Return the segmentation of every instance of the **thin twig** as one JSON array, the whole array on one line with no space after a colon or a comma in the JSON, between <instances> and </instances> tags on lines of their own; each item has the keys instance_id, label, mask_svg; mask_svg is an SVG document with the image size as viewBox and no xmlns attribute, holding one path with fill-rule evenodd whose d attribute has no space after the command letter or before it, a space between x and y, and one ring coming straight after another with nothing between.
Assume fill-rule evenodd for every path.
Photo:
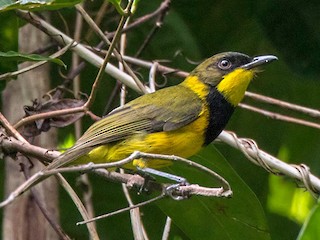
<instances>
[{"instance_id":1,"label":"thin twig","mask_svg":"<svg viewBox=\"0 0 320 240\"><path fill-rule=\"evenodd\" d=\"M155 92L156 90L156 79L155 81L157 69L159 64L157 63L159 62L154 62L152 67L150 68L149 77L149 85L151 92Z\"/></svg>"},{"instance_id":2,"label":"thin twig","mask_svg":"<svg viewBox=\"0 0 320 240\"><path fill-rule=\"evenodd\" d=\"M83 20L80 14L78 13L77 12L75 24L74 26L75 28L74 37L75 41L80 42L82 29L83 29ZM80 91L80 75L78 74L74 76L73 81L73 95L77 98L79 97ZM76 121L74 127L75 131L75 135L76 139L80 138L81 136L82 123L81 119L80 119ZM73 51L72 56L72 62L71 69L75 69L79 66L80 60L79 56L75 53ZM69 77L72 74L68 74ZM78 4L81 5L82 3Z\"/></svg>"},{"instance_id":3,"label":"thin twig","mask_svg":"<svg viewBox=\"0 0 320 240\"><path fill-rule=\"evenodd\" d=\"M99 8L98 14L96 16L94 20L94 23L98 26L99 26L106 14L107 10L110 5L111 4L107 1L103 1L100 7ZM85 40L88 41L91 39L94 32L92 28L89 28L88 32L86 33Z\"/></svg>"},{"instance_id":4,"label":"thin twig","mask_svg":"<svg viewBox=\"0 0 320 240\"><path fill-rule=\"evenodd\" d=\"M124 208L122 208L116 211L106 214L101 215L96 217L89 220L78 222L77 225L80 225L85 224L90 222L99 220L100 219L111 217L111 216L119 214L133 209L147 205L151 203L159 200L165 197L166 196L163 192L162 194L149 200Z\"/></svg>"},{"instance_id":5,"label":"thin twig","mask_svg":"<svg viewBox=\"0 0 320 240\"><path fill-rule=\"evenodd\" d=\"M120 37L120 31L123 27L125 23L126 19L126 17L124 16L122 16L120 22L118 26L117 33L113 39L108 49L107 53L101 66L94 82L92 86L92 89L89 97L88 98L87 103L86 101L85 106L88 110L94 101L96 94L104 72L105 67L106 69L107 63L108 63L112 53L118 42Z\"/></svg>"},{"instance_id":6,"label":"thin twig","mask_svg":"<svg viewBox=\"0 0 320 240\"><path fill-rule=\"evenodd\" d=\"M250 92L246 92L245 96L249 97L256 100L270 104L276 105L281 107L299 112L310 115L311 117L320 118L320 111L318 110L307 108L306 107L295 104L290 103L273 98Z\"/></svg>"},{"instance_id":7,"label":"thin twig","mask_svg":"<svg viewBox=\"0 0 320 240\"><path fill-rule=\"evenodd\" d=\"M138 208L132 208L134 209L130 209L130 213L131 223L133 231L134 239L143 240L141 239L146 239L145 236L146 236L141 218L140 209ZM131 207L135 205L132 200L130 194L128 190L128 186L127 185L123 183L122 185L122 189L129 205L129 207ZM122 168L120 172L122 174L124 174L124 170Z\"/></svg>"},{"instance_id":8,"label":"thin twig","mask_svg":"<svg viewBox=\"0 0 320 240\"><path fill-rule=\"evenodd\" d=\"M281 114L265 110L251 106L246 104L240 103L239 106L244 109L259 113L259 114L272 118L272 119L284 121L306 126L315 128L320 129L320 124L315 123L308 121L296 118L291 117Z\"/></svg>"},{"instance_id":9,"label":"thin twig","mask_svg":"<svg viewBox=\"0 0 320 240\"><path fill-rule=\"evenodd\" d=\"M85 208L80 199L76 193L65 179L61 174L57 174L56 177L62 187L64 188L71 198L73 203L75 204L79 212L84 220L88 220L90 219L86 209ZM96 230L95 226L96 225L92 223L88 223L87 226L90 235L90 239L97 240L99 240L100 239Z\"/></svg>"},{"instance_id":10,"label":"thin twig","mask_svg":"<svg viewBox=\"0 0 320 240\"><path fill-rule=\"evenodd\" d=\"M165 225L162 237L162 240L167 240L169 239L169 235L171 228L172 219L171 218L167 216Z\"/></svg>"},{"instance_id":11,"label":"thin twig","mask_svg":"<svg viewBox=\"0 0 320 240\"><path fill-rule=\"evenodd\" d=\"M92 185L88 176L88 174L81 174L78 179L77 184L78 186L79 184L82 191L82 197L84 204L86 211L87 209L88 217L91 218L96 215L95 214L92 196L93 191L92 190Z\"/></svg>"},{"instance_id":12,"label":"thin twig","mask_svg":"<svg viewBox=\"0 0 320 240\"><path fill-rule=\"evenodd\" d=\"M126 46L127 36L126 34L122 34L120 40L120 53L122 57L125 53ZM120 106L123 106L126 102L126 86L123 84L121 84L120 93ZM119 68L121 71L125 71L123 63L123 61L119 61ZM124 28L125 27L129 24L130 18L127 18L126 23L124 24Z\"/></svg>"},{"instance_id":13,"label":"thin twig","mask_svg":"<svg viewBox=\"0 0 320 240\"><path fill-rule=\"evenodd\" d=\"M75 51L79 56L85 59L93 65L97 67L101 66L103 62L103 59L84 47L82 44L76 42L71 38L54 27L50 24L38 17L32 13L26 13L25 11L17 10L16 12L18 16L24 19L47 34L52 38L62 45L66 45L74 42L73 46L71 50ZM105 70L108 74L115 78L124 83L131 88L141 93L141 89L137 86L135 81L127 74L121 71L110 63L106 66Z\"/></svg>"},{"instance_id":14,"label":"thin twig","mask_svg":"<svg viewBox=\"0 0 320 240\"><path fill-rule=\"evenodd\" d=\"M188 76L189 74L190 73L181 70L165 66L160 64L158 60L157 62L158 62L157 70L162 73L166 74L170 74L171 73L176 76L184 78ZM139 66L146 68L152 68L153 64L153 62L147 61L132 57L128 56L123 56L123 58L126 62Z\"/></svg>"},{"instance_id":15,"label":"thin twig","mask_svg":"<svg viewBox=\"0 0 320 240\"><path fill-rule=\"evenodd\" d=\"M145 239L146 239L146 233L145 233L141 217L140 210L139 208L135 208L130 210L130 213L131 223L134 239L140 240ZM122 185L122 189L125 197L130 207L134 206L134 204L129 193L127 185L123 183ZM123 55L125 54L127 35L122 33L120 41L120 54ZM126 101L126 88L124 84L121 85L120 100L120 106L124 105ZM122 62L120 60L119 63L119 69L123 71L124 71L124 67ZM130 19L130 17L128 17L124 25L124 29L129 23ZM120 168L120 173L123 174L125 170L121 169Z\"/></svg>"},{"instance_id":16,"label":"thin twig","mask_svg":"<svg viewBox=\"0 0 320 240\"><path fill-rule=\"evenodd\" d=\"M123 65L128 74L130 75L135 82L136 84L143 93L147 93L149 92L148 90L140 81L136 76L129 66L126 63L123 59L121 55L117 50L116 48L113 48L113 51L111 51L120 63L121 61ZM102 31L95 23L92 19L85 11L81 6L77 5L76 6L77 10L81 13L83 17L87 22L90 26L92 30L93 29L102 40L109 45L111 45L111 43L107 37L106 37ZM118 35L112 40L114 40L119 37L121 33L119 32L121 29L122 28L118 28ZM108 51L106 55L108 55L109 49ZM123 16L122 19L125 19Z\"/></svg>"},{"instance_id":17,"label":"thin twig","mask_svg":"<svg viewBox=\"0 0 320 240\"><path fill-rule=\"evenodd\" d=\"M146 48L151 41L152 39L161 27L163 23L165 16L169 10L170 2L171 1L164 1L160 6L160 8L163 7L159 12L159 15L155 24L140 47L135 55L135 57L139 57Z\"/></svg>"},{"instance_id":18,"label":"thin twig","mask_svg":"<svg viewBox=\"0 0 320 240\"><path fill-rule=\"evenodd\" d=\"M109 112L112 105L116 98L116 97L119 93L119 89L121 89L122 83L121 83L118 81L116 81L116 84L113 89L109 97L106 105L103 111L102 117L103 116L104 116Z\"/></svg>"},{"instance_id":19,"label":"thin twig","mask_svg":"<svg viewBox=\"0 0 320 240\"><path fill-rule=\"evenodd\" d=\"M33 144L23 142L12 137L8 137L2 132L1 131L0 138L0 142L1 146L0 150L4 150L5 153L18 152L19 152L27 156L29 156L34 157L41 160L45 162L49 162L56 158L60 155L60 153L56 151L52 151L38 146L32 145Z\"/></svg>"},{"instance_id":20,"label":"thin twig","mask_svg":"<svg viewBox=\"0 0 320 240\"><path fill-rule=\"evenodd\" d=\"M60 239L66 240L70 240L71 238L65 233L61 227L48 211L45 206L44 202L39 199L40 194L38 193L36 189L30 189L31 193L36 204L39 208L41 212L45 218L49 223L54 230L56 232ZM25 166L22 166L22 170L26 179L28 179L29 175L29 168Z\"/></svg>"},{"instance_id":21,"label":"thin twig","mask_svg":"<svg viewBox=\"0 0 320 240\"><path fill-rule=\"evenodd\" d=\"M15 129L17 129L24 125L31 123L37 120L42 119L50 118L64 115L73 114L85 111L83 107L83 106L81 107L77 107L59 110L50 111L50 112L41 113L29 116L22 119L17 123L14 126Z\"/></svg>"},{"instance_id":22,"label":"thin twig","mask_svg":"<svg viewBox=\"0 0 320 240\"><path fill-rule=\"evenodd\" d=\"M0 122L1 124L6 130L9 135L14 137L20 141L25 144L29 144L29 143L16 129L16 128L11 125L8 120L4 117L2 113L0 111Z\"/></svg>"},{"instance_id":23,"label":"thin twig","mask_svg":"<svg viewBox=\"0 0 320 240\"><path fill-rule=\"evenodd\" d=\"M128 32L128 31L133 29L148 21L153 18L157 17L162 14L168 11L168 10L170 6L171 0L166 0L162 2L158 9L151 13L143 16L137 19L132 23L122 30L122 33ZM110 38L111 38L114 36L115 32L109 32L111 33L107 33L107 37Z\"/></svg>"}]
</instances>

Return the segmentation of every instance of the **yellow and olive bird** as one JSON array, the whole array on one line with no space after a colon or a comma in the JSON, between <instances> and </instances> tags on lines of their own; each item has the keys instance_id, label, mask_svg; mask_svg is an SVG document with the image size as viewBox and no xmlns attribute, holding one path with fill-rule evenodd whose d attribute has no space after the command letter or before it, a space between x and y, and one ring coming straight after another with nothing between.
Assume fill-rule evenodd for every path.
<instances>
[{"instance_id":1,"label":"yellow and olive bird","mask_svg":"<svg viewBox=\"0 0 320 240\"><path fill-rule=\"evenodd\" d=\"M275 56L269 55L252 58L244 54L233 52L225 52L213 56L197 66L181 84L163 89L140 97L111 112L102 119L93 124L73 146L48 165L48 170L66 165L73 165L91 162L98 163L114 162L126 158L135 151L159 154L174 155L187 158L195 154L203 147L211 143L223 130L231 116L235 108L242 99L249 84L258 71L258 67L277 59ZM144 167L159 168L167 165L168 161L159 160L146 162L137 160L135 164ZM134 168L133 164L127 164L125 168Z\"/></svg>"}]
</instances>

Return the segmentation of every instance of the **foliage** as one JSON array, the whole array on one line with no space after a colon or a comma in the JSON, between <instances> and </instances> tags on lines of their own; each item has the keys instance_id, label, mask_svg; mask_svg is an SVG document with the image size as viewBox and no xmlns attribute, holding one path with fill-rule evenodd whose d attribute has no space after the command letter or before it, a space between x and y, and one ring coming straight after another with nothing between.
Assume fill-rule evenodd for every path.
<instances>
[{"instance_id":1,"label":"foliage","mask_svg":"<svg viewBox=\"0 0 320 240\"><path fill-rule=\"evenodd\" d=\"M38 11L43 10L53 10L73 6L78 3L82 1L80 0L74 0L70 1L62 0L22 0L16 1L6 0L2 0L0 3L0 12L2 11L6 11L18 9L23 10L30 10L30 11L34 10Z\"/></svg>"},{"instance_id":2,"label":"foliage","mask_svg":"<svg viewBox=\"0 0 320 240\"><path fill-rule=\"evenodd\" d=\"M44 57L40 55L32 54L24 54L13 51L10 51L6 52L0 52L0 59L3 61L49 61L60 65L64 67L66 67L66 65L60 60L56 58Z\"/></svg>"}]
</instances>

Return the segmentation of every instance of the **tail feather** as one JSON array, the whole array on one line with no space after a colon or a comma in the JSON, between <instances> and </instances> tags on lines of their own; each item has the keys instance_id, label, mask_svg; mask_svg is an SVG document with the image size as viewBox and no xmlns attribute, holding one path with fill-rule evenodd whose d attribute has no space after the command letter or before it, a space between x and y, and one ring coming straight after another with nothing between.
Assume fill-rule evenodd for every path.
<instances>
[{"instance_id":1,"label":"tail feather","mask_svg":"<svg viewBox=\"0 0 320 240\"><path fill-rule=\"evenodd\" d=\"M85 148L83 147L79 148L76 144L75 146L69 149L65 152L63 153L47 166L44 170L50 170L58 168L63 166L68 165L75 160L91 151L94 148L90 147Z\"/></svg>"}]
</instances>

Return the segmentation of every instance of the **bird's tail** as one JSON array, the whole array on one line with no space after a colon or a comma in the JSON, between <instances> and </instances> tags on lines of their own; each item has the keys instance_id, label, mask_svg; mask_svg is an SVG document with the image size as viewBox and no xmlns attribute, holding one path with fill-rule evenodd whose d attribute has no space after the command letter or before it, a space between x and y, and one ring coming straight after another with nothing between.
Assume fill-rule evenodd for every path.
<instances>
[{"instance_id":1,"label":"bird's tail","mask_svg":"<svg viewBox=\"0 0 320 240\"><path fill-rule=\"evenodd\" d=\"M71 148L67 150L58 157L51 162L44 170L50 170L58 168L64 166L68 165L79 158L80 157L88 153L93 148L80 147L76 145Z\"/></svg>"}]
</instances>

